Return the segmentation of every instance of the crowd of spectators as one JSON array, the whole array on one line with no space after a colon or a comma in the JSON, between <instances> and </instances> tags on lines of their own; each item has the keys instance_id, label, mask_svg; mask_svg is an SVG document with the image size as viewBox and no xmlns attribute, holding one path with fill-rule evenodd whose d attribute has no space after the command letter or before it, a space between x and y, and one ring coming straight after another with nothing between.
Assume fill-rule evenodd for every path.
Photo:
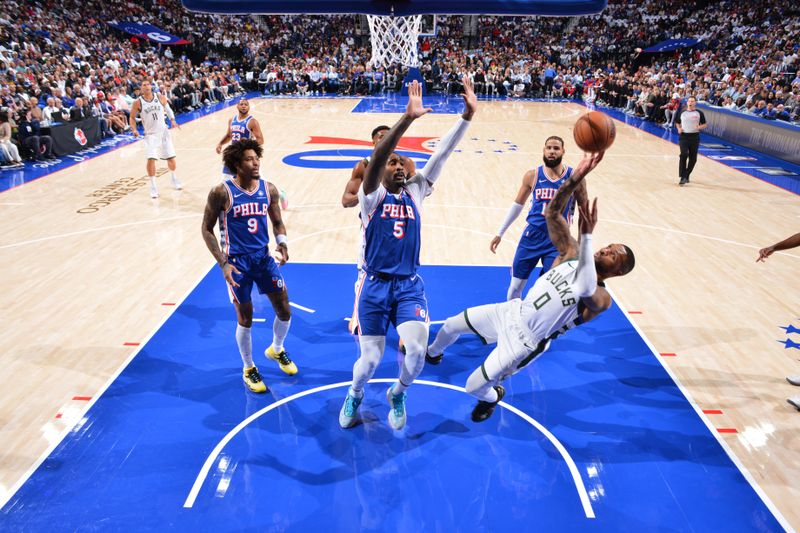
<instances>
[{"instance_id":1,"label":"crowd of spectators","mask_svg":"<svg viewBox=\"0 0 800 533\"><path fill-rule=\"evenodd\" d=\"M369 39L357 16L230 16L190 13L176 0L63 0L5 0L6 11L0 15L0 164L20 166L22 159L52 157L47 129L58 123L96 117L105 137L126 132L131 105L144 79L151 79L178 113L214 104L251 89L270 94L318 95L325 94L368 95L398 90L406 72L400 65L371 67ZM702 102L770 119L797 122L800 118L800 78L798 72L800 45L800 9L793 0L715 1L666 0L641 2L612 0L601 15L566 18L480 16L470 25L463 16L438 16L436 36L420 39L421 72L430 93L458 94L463 73L471 76L479 93L509 97L585 98L671 127L681 101L692 95ZM116 20L147 22L190 41L189 45L165 46L121 32L106 23ZM664 54L649 54L641 51L652 43L671 38L698 38L697 46Z\"/></svg>"}]
</instances>

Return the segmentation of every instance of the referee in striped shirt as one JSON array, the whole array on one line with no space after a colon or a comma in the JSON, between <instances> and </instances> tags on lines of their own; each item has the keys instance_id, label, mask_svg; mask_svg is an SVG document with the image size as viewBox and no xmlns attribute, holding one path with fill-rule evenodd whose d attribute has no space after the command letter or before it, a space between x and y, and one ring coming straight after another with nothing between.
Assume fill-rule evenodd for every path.
<instances>
[{"instance_id":1,"label":"referee in striped shirt","mask_svg":"<svg viewBox=\"0 0 800 533\"><path fill-rule=\"evenodd\" d=\"M703 112L696 109L696 98L692 96L687 99L687 108L681 113L677 122L677 127L679 134L679 145L680 149L679 168L679 185L683 186L689 183L690 179L690 175L696 163L699 148L700 138L700 131L706 128L707 124Z\"/></svg>"}]
</instances>

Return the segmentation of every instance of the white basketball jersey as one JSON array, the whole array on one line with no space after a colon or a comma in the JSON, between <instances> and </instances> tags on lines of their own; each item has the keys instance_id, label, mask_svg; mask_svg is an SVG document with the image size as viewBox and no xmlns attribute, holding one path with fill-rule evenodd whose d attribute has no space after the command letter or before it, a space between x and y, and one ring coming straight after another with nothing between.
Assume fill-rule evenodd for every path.
<instances>
[{"instance_id":1,"label":"white basketball jersey","mask_svg":"<svg viewBox=\"0 0 800 533\"><path fill-rule=\"evenodd\" d=\"M581 297L591 295L594 289L588 290L576 283L578 262L578 258L564 262L553 268L539 278L523 299L520 311L521 324L526 329L531 341L538 343L543 339L549 338L552 334L564 328L568 329L573 326L579 314L578 305ZM593 262L587 266L594 268Z\"/></svg>"},{"instance_id":2,"label":"white basketball jersey","mask_svg":"<svg viewBox=\"0 0 800 533\"><path fill-rule=\"evenodd\" d=\"M166 129L165 116L165 109L157 95L154 95L152 101L146 101L143 97L139 97L141 108L140 114L143 127L146 135L160 133Z\"/></svg>"}]
</instances>

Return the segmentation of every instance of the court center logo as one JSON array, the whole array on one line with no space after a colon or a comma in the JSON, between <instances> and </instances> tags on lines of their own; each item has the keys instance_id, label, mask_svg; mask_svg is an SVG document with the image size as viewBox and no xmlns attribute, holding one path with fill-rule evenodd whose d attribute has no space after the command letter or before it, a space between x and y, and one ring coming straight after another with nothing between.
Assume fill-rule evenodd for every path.
<instances>
[{"instance_id":1,"label":"court center logo","mask_svg":"<svg viewBox=\"0 0 800 533\"><path fill-rule=\"evenodd\" d=\"M350 169L357 163L372 154L373 146L371 142L366 140L323 136L313 136L304 144L309 145L327 145L333 148L303 151L290 154L283 159L283 163L294 167L314 169ZM423 168L433 152L432 146L438 137L403 137L398 144L396 152L413 160L417 168ZM342 147L359 147L357 148L340 148Z\"/></svg>"}]
</instances>

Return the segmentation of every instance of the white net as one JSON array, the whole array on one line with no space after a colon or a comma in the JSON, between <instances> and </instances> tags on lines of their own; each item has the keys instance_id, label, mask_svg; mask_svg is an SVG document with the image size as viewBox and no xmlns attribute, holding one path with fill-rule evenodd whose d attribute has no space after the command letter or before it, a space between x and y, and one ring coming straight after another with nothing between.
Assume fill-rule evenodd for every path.
<instances>
[{"instance_id":1,"label":"white net","mask_svg":"<svg viewBox=\"0 0 800 533\"><path fill-rule=\"evenodd\" d=\"M370 36L372 48L372 57L370 63L373 67L382 66L387 67L392 64L397 63L410 67L419 67L418 46L418 39L422 24L422 15L415 15L402 17L367 15L370 31Z\"/></svg>"}]
</instances>

